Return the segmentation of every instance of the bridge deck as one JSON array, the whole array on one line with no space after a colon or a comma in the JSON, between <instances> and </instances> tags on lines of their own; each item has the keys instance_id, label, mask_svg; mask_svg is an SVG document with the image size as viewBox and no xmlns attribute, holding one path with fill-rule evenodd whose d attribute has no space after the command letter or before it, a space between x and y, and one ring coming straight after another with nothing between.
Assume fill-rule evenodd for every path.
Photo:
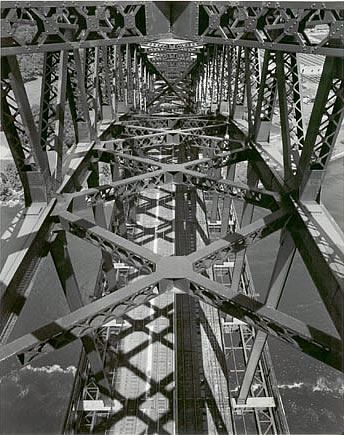
<instances>
[{"instance_id":1,"label":"bridge deck","mask_svg":"<svg viewBox=\"0 0 344 435\"><path fill-rule=\"evenodd\" d=\"M113 350L112 358L108 357L107 366L112 378L115 398L111 404L112 409L94 414L93 430L105 426L108 434L167 433L234 433L232 424L219 315L216 309L196 300L190 296L170 293L162 295L124 315L121 326L108 336L108 349ZM135 222L128 227L129 239L161 255L170 255L186 253L203 246L207 240L207 221L203 197L194 190L187 193L170 185L157 189L147 189L140 193ZM88 419L80 422L80 428L89 430ZM175 216L176 203L182 212ZM184 239L175 239L176 230ZM87 406L91 407L91 403L87 400Z\"/></svg>"}]
</instances>

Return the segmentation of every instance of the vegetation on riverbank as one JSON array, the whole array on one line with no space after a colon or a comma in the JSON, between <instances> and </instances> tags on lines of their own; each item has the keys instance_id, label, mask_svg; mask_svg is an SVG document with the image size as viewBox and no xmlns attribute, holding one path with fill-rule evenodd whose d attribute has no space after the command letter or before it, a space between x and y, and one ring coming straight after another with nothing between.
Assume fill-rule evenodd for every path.
<instances>
[{"instance_id":1,"label":"vegetation on riverbank","mask_svg":"<svg viewBox=\"0 0 344 435\"><path fill-rule=\"evenodd\" d=\"M19 203L23 202L23 191L20 179L14 163L9 161L10 162L6 163L4 168L1 168L0 177L0 202L5 205L11 202Z\"/></svg>"}]
</instances>

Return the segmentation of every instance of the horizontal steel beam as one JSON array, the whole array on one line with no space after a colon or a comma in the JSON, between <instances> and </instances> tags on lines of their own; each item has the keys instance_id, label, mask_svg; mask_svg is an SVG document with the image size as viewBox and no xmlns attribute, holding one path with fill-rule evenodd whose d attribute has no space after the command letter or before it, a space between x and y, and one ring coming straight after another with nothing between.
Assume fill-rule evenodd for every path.
<instances>
[{"instance_id":1,"label":"horizontal steel beam","mask_svg":"<svg viewBox=\"0 0 344 435\"><path fill-rule=\"evenodd\" d=\"M268 209L274 209L278 208L277 203L281 200L279 195L274 192L270 192L266 190L250 188L249 186L239 182L234 182L225 179L221 179L197 172L187 170L183 172L183 183L189 186L192 186L203 191L211 192L215 192L223 196L229 196Z\"/></svg>"},{"instance_id":2,"label":"horizontal steel beam","mask_svg":"<svg viewBox=\"0 0 344 435\"><path fill-rule=\"evenodd\" d=\"M207 44L226 44L242 47L254 47L278 51L309 53L343 57L343 46L341 40L341 27L340 3L334 2L325 3L277 2L260 2L247 4L238 2L195 2L183 12L185 19L199 24L195 26L175 27L176 38L191 39L196 46ZM55 51L92 47L103 45L134 44L148 43L162 37L161 30L151 18L148 9L154 14L154 5L132 1L124 3L118 2L63 2L63 11L60 2L18 2L5 1L1 6L4 12L3 41L2 55L30 54L34 52ZM36 29L33 41L22 41L16 37L16 26L29 23ZM318 41L308 37L307 31L321 25L328 26L328 32L318 33ZM143 11L149 32L148 34L141 20L136 19L138 11ZM96 7L96 13L91 12L92 8L87 9L85 5ZM204 16L202 23L198 23L200 13ZM129 5L133 6L128 12L124 7ZM60 41L52 43L49 38ZM273 23L269 18L274 17ZM92 39L88 38L92 32Z\"/></svg>"},{"instance_id":3,"label":"horizontal steel beam","mask_svg":"<svg viewBox=\"0 0 344 435\"><path fill-rule=\"evenodd\" d=\"M95 149L94 154L98 159L102 161L113 162L117 164L120 168L127 169L131 173L138 174L142 173L153 172L161 169L163 167L158 162L148 158L144 157L140 157L128 154L122 153L118 151L111 150L105 149ZM105 155L107 155L107 160L101 157Z\"/></svg>"},{"instance_id":4,"label":"horizontal steel beam","mask_svg":"<svg viewBox=\"0 0 344 435\"><path fill-rule=\"evenodd\" d=\"M83 199L89 206L100 201L111 201L118 198L126 198L135 195L145 189L157 187L164 184L164 171L160 170L145 174L143 174L124 179L94 188L87 189L71 194L71 198L73 202L78 199L79 200Z\"/></svg>"},{"instance_id":5,"label":"horizontal steel beam","mask_svg":"<svg viewBox=\"0 0 344 435\"><path fill-rule=\"evenodd\" d=\"M93 40L85 41L67 42L61 43L50 43L39 45L29 45L8 47L2 46L1 51L1 56L24 55L30 55L34 53L42 53L59 51L64 50L73 50L83 48L88 48L121 45L134 44L136 45L142 42L142 40L148 40L151 38L145 37L132 36L132 37L104 39Z\"/></svg>"},{"instance_id":6,"label":"horizontal steel beam","mask_svg":"<svg viewBox=\"0 0 344 435\"><path fill-rule=\"evenodd\" d=\"M194 39L200 42L198 43L209 44L213 44L254 48L269 50L279 51L291 53L297 53L317 55L337 57L343 57L343 48L339 46L337 47L330 47L332 46L324 47L316 44L312 45L305 46L297 45L290 43L278 43L267 41L256 41L241 39L225 39L213 37L202 37Z\"/></svg>"},{"instance_id":7,"label":"horizontal steel beam","mask_svg":"<svg viewBox=\"0 0 344 435\"><path fill-rule=\"evenodd\" d=\"M229 233L223 238L217 240L189 255L188 259L193 263L193 267L195 271L200 273L212 267L218 262L225 260L229 254L238 252L246 248L250 245L257 242L265 237L282 228L290 218L290 212L286 210L280 209L264 217L263 217L233 233Z\"/></svg>"},{"instance_id":8,"label":"horizontal steel beam","mask_svg":"<svg viewBox=\"0 0 344 435\"><path fill-rule=\"evenodd\" d=\"M158 267L158 272L141 278L123 288L38 329L3 346L0 351L0 360L5 360L17 354L23 364L28 364L34 359L49 352L63 347L79 338L91 333L95 329L116 318L122 317L125 313L155 297L160 293L170 288L168 281L174 280L178 281L182 279L184 291L215 307L223 312L246 322L270 335L276 337L311 356L337 369L342 370L342 355L343 351L341 340L308 325L303 322L273 308L267 306L243 294L233 292L222 284L213 281L191 270L190 266L185 265L184 257L170 257L170 262L163 259ZM174 258L176 259L174 268Z\"/></svg>"},{"instance_id":9,"label":"horizontal steel beam","mask_svg":"<svg viewBox=\"0 0 344 435\"><path fill-rule=\"evenodd\" d=\"M108 230L95 224L89 220L78 216L75 214L65 211L61 211L58 215L62 226L65 230L78 237L111 254L115 262L125 263L135 268L141 273L150 273L154 271L156 263L160 260L160 256L154 253L150 250L119 236Z\"/></svg>"}]
</instances>

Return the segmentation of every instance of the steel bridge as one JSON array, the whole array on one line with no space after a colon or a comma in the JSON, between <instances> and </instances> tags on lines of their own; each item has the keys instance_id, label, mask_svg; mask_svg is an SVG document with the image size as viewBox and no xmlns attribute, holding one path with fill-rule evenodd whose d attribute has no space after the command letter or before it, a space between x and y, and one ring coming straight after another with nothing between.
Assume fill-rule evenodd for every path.
<instances>
[{"instance_id":1,"label":"steel bridge","mask_svg":"<svg viewBox=\"0 0 344 435\"><path fill-rule=\"evenodd\" d=\"M153 2L67 1L2 1L1 82L2 126L24 190L25 212L13 232L1 273L1 360L22 366L79 340L82 350L64 426L65 433L92 432L121 433L289 433L267 345L269 335L336 369L342 370L344 234L321 202L321 189L343 120L344 11L340 2ZM336 330L332 335L281 311L279 305L296 251L301 256ZM47 257L51 258L56 270L50 285L64 293L70 313L47 321L38 328L13 338L15 328ZM268 288L255 290L247 258L252 246L275 232L280 241ZM41 59L42 83L38 116L33 112L23 77L23 59ZM312 107L305 108L302 81L311 80L315 88ZM86 296L80 285L80 275L92 270L93 288ZM71 246L79 241L79 262L72 257ZM302 65L310 65L316 72L303 77ZM98 254L84 260L83 253L88 247ZM72 131L72 146L65 141L67 128ZM42 293L42 304L52 304ZM256 292L267 291L263 301Z\"/></svg>"}]
</instances>

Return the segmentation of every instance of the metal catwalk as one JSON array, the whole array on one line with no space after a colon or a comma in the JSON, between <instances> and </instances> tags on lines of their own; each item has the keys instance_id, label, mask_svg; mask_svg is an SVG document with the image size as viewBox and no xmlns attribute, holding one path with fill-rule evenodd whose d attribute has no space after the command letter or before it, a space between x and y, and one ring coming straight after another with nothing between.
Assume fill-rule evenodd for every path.
<instances>
[{"instance_id":1,"label":"metal catwalk","mask_svg":"<svg viewBox=\"0 0 344 435\"><path fill-rule=\"evenodd\" d=\"M342 370L344 234L322 203L321 190L338 135L343 132L344 14L339 3L207 2L10 2L1 2L3 28L1 41L2 127L24 191L25 213L12 229L1 273L1 361L13 370L79 340L82 348L71 397L65 399L64 433L267 434L290 433L267 343L269 335L338 370ZM280 310L279 306L296 252L302 258L334 326L332 335ZM54 264L56 289L64 294L69 312L17 337L14 333L47 258ZM255 289L247 257L253 246L274 233L280 241L267 289ZM25 62L29 60L41 66L42 82L38 114L32 108L25 80ZM94 277L92 289L85 293L79 278L86 271ZM83 247L75 258L76 239ZM98 255L84 255L92 247Z\"/></svg>"}]
</instances>

